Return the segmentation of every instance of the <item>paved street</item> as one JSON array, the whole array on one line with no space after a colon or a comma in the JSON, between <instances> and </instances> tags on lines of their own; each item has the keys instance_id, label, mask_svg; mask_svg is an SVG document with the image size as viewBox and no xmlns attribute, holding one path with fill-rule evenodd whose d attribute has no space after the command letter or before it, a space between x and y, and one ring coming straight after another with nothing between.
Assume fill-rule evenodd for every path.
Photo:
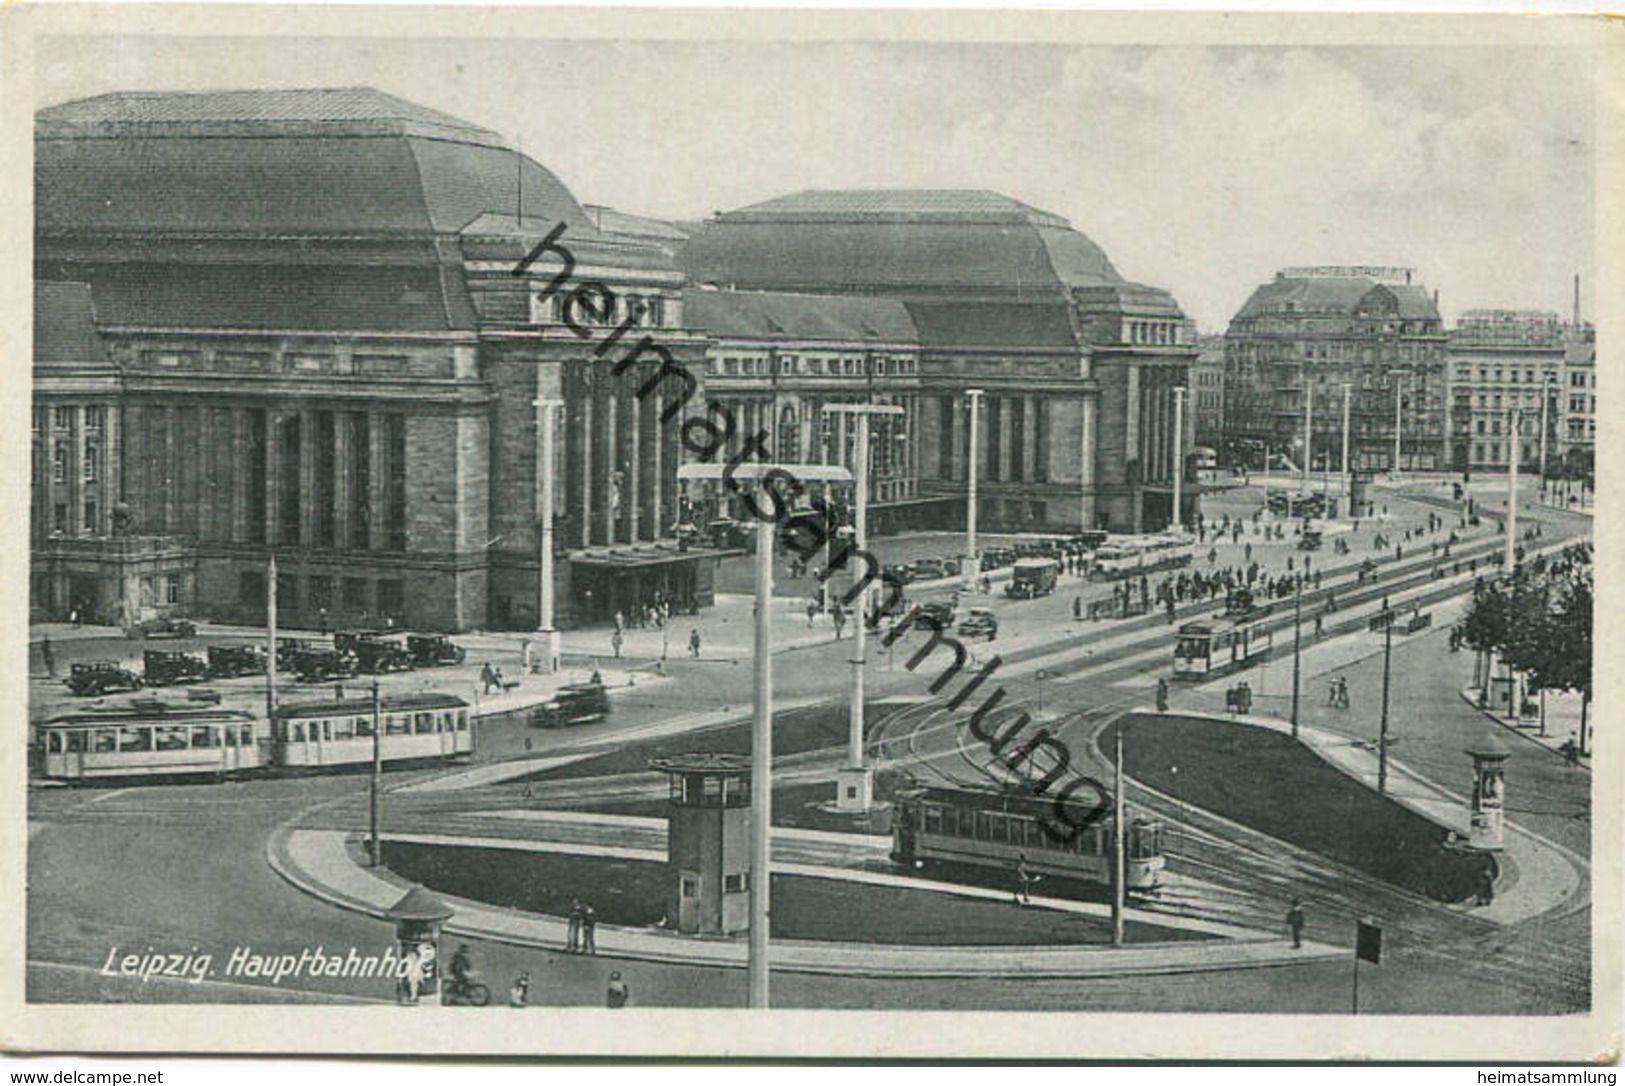
<instances>
[{"instance_id":1,"label":"paved street","mask_svg":"<svg viewBox=\"0 0 1625 1086\"><path fill-rule=\"evenodd\" d=\"M198 949L223 961L237 946L280 955L316 945L383 949L388 925L293 888L266 863L273 830L286 823L359 829L367 778L349 776L93 789L37 788L30 795L30 995L45 1000L387 999L375 981L308 978L284 988L220 976L198 985L158 978L144 984L99 975L109 953ZM1243 924L1269 940L1283 896L1298 891L1310 902L1309 937L1346 947L1351 916L1377 913L1389 926L1391 956L1361 979L1365 1006L1397 1013L1435 1011L1447 1002L1463 1013L1551 1013L1580 1009L1589 969L1584 903L1506 927L1338 874L1265 838L1131 787L1129 801L1146 804L1172 826L1173 874L1192 875L1192 862L1221 860L1222 873L1203 871L1191 908ZM705 614L717 658L668 658L663 674L618 670L610 723L588 729L537 731L499 716L488 722L471 780L445 791L401 791L445 776L443 769L389 773L385 825L393 832L430 832L451 813L520 799L506 759L559 766L545 782L523 785L524 804L546 804L603 755L628 742L693 736L693 750L749 715L750 669L737 663L734 617ZM1346 1007L1348 963L1343 959L1229 971L1220 987L1205 973L1039 980L973 975L946 986L922 980L784 972L774 986L781 1006L1031 1008L1035 995L1056 1008L1340 1011ZM1074 622L1070 595L1098 596L1110 587L1063 580L1060 592L1039 601L989 600L1002 619L997 650L1009 659L1014 701L1035 710L1038 697L1076 757L1105 775L1094 735L1117 711L1148 700L1145 675L1165 666L1169 634L1160 616L1117 623ZM1460 603L1444 603L1432 631L1409 638L1392 690L1395 762L1457 795L1466 787L1463 746L1495 724L1460 697L1472 671L1470 655L1449 652L1444 633ZM578 956L476 939L475 958L494 984L525 969L537 980L533 1003L596 1004L609 968L624 969L644 1005L739 1005L745 979L737 969ZM783 757L786 787L829 782L840 758L850 641L834 642L832 631L792 640L789 622L776 669L779 701L805 716L813 738L807 752ZM1568 767L1555 752L1506 733L1515 753L1507 775L1512 824L1581 856L1589 854L1589 773ZM1348 632L1305 654L1303 721L1319 731L1366 741L1374 735L1381 660L1361 634ZM881 733L876 752L890 771L973 781L984 773L959 728L921 703ZM928 672L910 673L897 658L912 642L901 640L889 658L871 640L871 726L922 694ZM1281 715L1288 661L1278 656L1255 676L1259 713ZM58 632L59 662L118 650L116 641ZM1352 709L1329 709L1317 695L1334 671L1350 681ZM1394 496L1390 532L1418 524L1429 508ZM1282 571L1292 545L1258 542L1254 559ZM1589 528L1585 517L1548 516L1549 541ZM1346 558L1317 554L1330 581L1364 556L1358 549ZM184 901L209 904L178 908L174 871L187 871ZM1212 691L1177 689L1175 705L1212 698ZM1240 562L1243 544L1223 544L1216 563ZM609 787L611 778L580 777L587 791ZM1241 492L1225 498L1239 513L1249 500ZM1038 662L1052 679L1039 691ZM497 653L503 642L474 639Z\"/></svg>"}]
</instances>

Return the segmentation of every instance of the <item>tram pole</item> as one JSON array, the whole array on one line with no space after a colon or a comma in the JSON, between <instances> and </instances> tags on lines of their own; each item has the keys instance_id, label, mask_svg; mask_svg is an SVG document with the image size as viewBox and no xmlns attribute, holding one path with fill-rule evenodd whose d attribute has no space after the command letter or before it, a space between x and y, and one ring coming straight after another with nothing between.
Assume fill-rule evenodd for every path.
<instances>
[{"instance_id":1,"label":"tram pole","mask_svg":"<svg viewBox=\"0 0 1625 1086\"><path fill-rule=\"evenodd\" d=\"M1379 747L1378 790L1380 794L1386 792L1388 757L1388 735L1390 708L1390 688L1392 631L1394 619L1394 614L1385 608L1383 614L1386 620L1384 627L1384 642L1382 696L1378 746Z\"/></svg>"},{"instance_id":2,"label":"tram pole","mask_svg":"<svg viewBox=\"0 0 1625 1086\"><path fill-rule=\"evenodd\" d=\"M267 716L268 722L274 721L277 704L277 582L278 578L276 557L274 551L269 556L267 579L267 649L266 672L267 679L266 694Z\"/></svg>"},{"instance_id":3,"label":"tram pole","mask_svg":"<svg viewBox=\"0 0 1625 1086\"><path fill-rule=\"evenodd\" d=\"M1126 866L1126 809L1124 794L1123 744L1120 718L1115 727L1113 819L1112 942L1115 947L1124 944L1124 921Z\"/></svg>"},{"instance_id":4,"label":"tram pole","mask_svg":"<svg viewBox=\"0 0 1625 1086\"><path fill-rule=\"evenodd\" d=\"M967 491L966 554L963 565L967 593L976 591L979 583L980 563L977 550L979 417L979 408L983 390L976 388L966 390L969 416L969 429L967 449Z\"/></svg>"},{"instance_id":5,"label":"tram pole","mask_svg":"<svg viewBox=\"0 0 1625 1086\"><path fill-rule=\"evenodd\" d=\"M755 658L754 707L752 738L752 806L750 896L750 921L748 931L748 977L749 1007L763 1010L770 1006L770 974L769 945L771 858L772 674L770 611L772 599L774 523L764 518L757 522L754 651Z\"/></svg>"},{"instance_id":6,"label":"tram pole","mask_svg":"<svg viewBox=\"0 0 1625 1086\"><path fill-rule=\"evenodd\" d=\"M1301 612L1303 577L1301 571L1296 576L1296 588L1294 600L1292 691L1291 702L1291 734L1295 740L1299 735L1301 663Z\"/></svg>"},{"instance_id":7,"label":"tram pole","mask_svg":"<svg viewBox=\"0 0 1625 1086\"><path fill-rule=\"evenodd\" d=\"M381 747L382 726L381 695L378 679L374 679L372 686L372 764L370 784L370 854L372 866L382 866L382 855L380 835L380 799L382 766Z\"/></svg>"}]
</instances>

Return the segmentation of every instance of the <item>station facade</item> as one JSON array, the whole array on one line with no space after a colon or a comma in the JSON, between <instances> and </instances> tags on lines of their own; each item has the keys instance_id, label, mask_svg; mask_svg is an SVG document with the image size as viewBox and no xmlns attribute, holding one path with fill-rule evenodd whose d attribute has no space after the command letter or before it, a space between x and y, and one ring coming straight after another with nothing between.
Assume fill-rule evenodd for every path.
<instances>
[{"instance_id":1,"label":"station facade","mask_svg":"<svg viewBox=\"0 0 1625 1086\"><path fill-rule=\"evenodd\" d=\"M263 622L269 557L277 556L279 612L287 625L535 629L539 623L541 518L554 526L556 620L565 626L609 615L628 591L704 606L717 554L679 543L681 427L713 394L762 425L776 453L851 461L847 423L821 418L826 402L893 402L906 414L884 426L872 485L877 528L962 524L969 454L979 454L985 526L1007 529L1097 526L1139 531L1168 521L1173 463L1171 394L1194 356L1189 325L1168 292L1123 281L1096 246L1057 217L992 193L875 193L785 198L690 228L580 204L552 173L477 125L368 88L194 93L116 93L47 108L36 114L36 322L31 560L35 614L128 623L170 610L228 621ZM981 449L969 449L964 391L984 388ZM544 448L542 412L556 411L553 447ZM594 288L581 305L564 301L576 285ZM545 478L552 477L553 506L541 509Z\"/></svg>"}]
</instances>

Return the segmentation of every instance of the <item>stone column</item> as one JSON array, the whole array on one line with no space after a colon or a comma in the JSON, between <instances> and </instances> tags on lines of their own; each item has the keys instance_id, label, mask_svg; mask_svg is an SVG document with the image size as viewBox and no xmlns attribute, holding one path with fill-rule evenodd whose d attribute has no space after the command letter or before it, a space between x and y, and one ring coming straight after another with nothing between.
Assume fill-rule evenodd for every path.
<instances>
[{"instance_id":1,"label":"stone column","mask_svg":"<svg viewBox=\"0 0 1625 1086\"><path fill-rule=\"evenodd\" d=\"M1096 526L1098 513L1097 502L1098 491L1096 434L1098 410L1098 396L1092 392L1084 392L1079 403L1081 416L1080 429L1080 484L1081 490L1080 513L1080 530L1091 530Z\"/></svg>"},{"instance_id":2,"label":"stone column","mask_svg":"<svg viewBox=\"0 0 1625 1086\"><path fill-rule=\"evenodd\" d=\"M368 534L369 550L381 550L387 545L385 495L387 484L385 457L383 453L384 431L384 417L381 413L368 412L368 453L371 467L368 474L369 490L369 529Z\"/></svg>"},{"instance_id":3,"label":"stone column","mask_svg":"<svg viewBox=\"0 0 1625 1086\"><path fill-rule=\"evenodd\" d=\"M588 377L581 387L581 424L580 429L581 451L581 493L582 497L581 522L581 547L591 547L591 530L593 470L593 399L595 392L591 379L590 365L587 371Z\"/></svg>"},{"instance_id":4,"label":"stone column","mask_svg":"<svg viewBox=\"0 0 1625 1086\"><path fill-rule=\"evenodd\" d=\"M640 542L642 522L641 511L644 500L641 469L643 412L641 400L635 396L629 396L627 406L629 414L628 438L629 450L627 475L624 499L627 503L628 539L634 543Z\"/></svg>"}]
</instances>

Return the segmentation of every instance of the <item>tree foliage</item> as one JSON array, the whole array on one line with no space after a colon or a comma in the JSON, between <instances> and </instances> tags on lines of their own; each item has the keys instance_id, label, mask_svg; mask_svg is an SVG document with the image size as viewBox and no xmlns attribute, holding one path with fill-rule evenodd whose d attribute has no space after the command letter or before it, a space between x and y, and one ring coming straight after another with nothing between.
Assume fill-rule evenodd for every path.
<instances>
[{"instance_id":1,"label":"tree foliage","mask_svg":"<svg viewBox=\"0 0 1625 1086\"><path fill-rule=\"evenodd\" d=\"M1574 690L1590 698L1592 687L1593 574L1590 545L1575 545L1551 559L1543 557L1519 566L1513 576L1483 581L1476 585L1471 606L1455 628L1459 642L1477 651L1498 653L1509 666L1527 675L1533 689Z\"/></svg>"}]
</instances>

